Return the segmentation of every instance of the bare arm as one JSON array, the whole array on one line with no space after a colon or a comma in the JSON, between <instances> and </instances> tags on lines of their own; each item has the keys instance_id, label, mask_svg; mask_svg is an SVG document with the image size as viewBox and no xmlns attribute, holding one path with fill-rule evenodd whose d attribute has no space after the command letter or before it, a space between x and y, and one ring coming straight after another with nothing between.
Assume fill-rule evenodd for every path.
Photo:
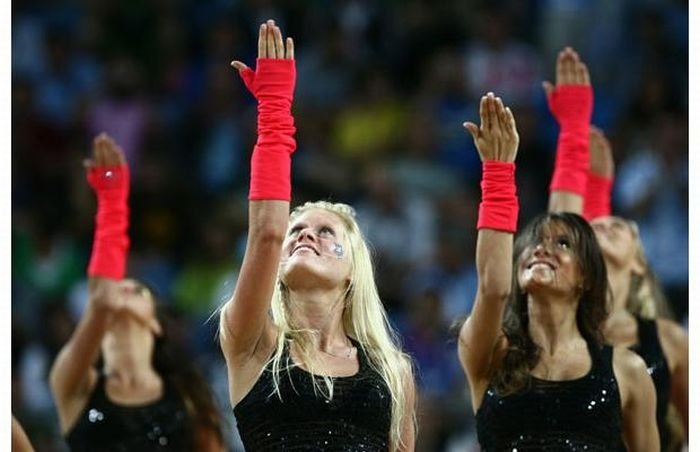
<instances>
[{"instance_id":1,"label":"bare arm","mask_svg":"<svg viewBox=\"0 0 700 452\"><path fill-rule=\"evenodd\" d=\"M64 346L59 353L50 371L50 385L58 406L60 415L63 406L72 398L82 394L87 395L92 386L95 375L93 367L99 356L101 343L109 325L111 317L115 310L113 301L117 299L117 289L115 281L104 279L91 279L90 284L90 299L86 309L69 341Z\"/></svg>"},{"instance_id":2,"label":"bare arm","mask_svg":"<svg viewBox=\"0 0 700 452\"><path fill-rule=\"evenodd\" d=\"M646 370L646 366L641 357L626 349L616 348L614 354L614 371L620 388L622 407L624 440L630 452L642 451L655 452L660 450L659 435L656 419L656 392L651 378Z\"/></svg>"},{"instance_id":3,"label":"bare arm","mask_svg":"<svg viewBox=\"0 0 700 452\"><path fill-rule=\"evenodd\" d=\"M221 337L223 350L227 359L249 356L267 329L272 328L268 313L277 277L282 244L286 230L289 214L289 203L285 201L251 201L249 208L249 231L246 249L237 284L232 298L222 309Z\"/></svg>"},{"instance_id":4,"label":"bare arm","mask_svg":"<svg viewBox=\"0 0 700 452\"><path fill-rule=\"evenodd\" d=\"M478 408L483 392L490 376L495 346L501 335L501 326L502 318L511 289L513 241L513 233L483 228L478 231L476 254L476 260L478 279L478 287L475 302L470 316L461 328L459 344L459 357L470 384L474 410ZM514 162L519 141L515 121L509 108L505 108L501 100L490 93L481 99L480 111L481 123L480 128L471 122L465 124L474 139L482 161L493 160L504 162Z\"/></svg>"},{"instance_id":5,"label":"bare arm","mask_svg":"<svg viewBox=\"0 0 700 452\"><path fill-rule=\"evenodd\" d=\"M282 245L287 227L289 215L289 201L273 199L252 200L249 205L249 224L247 245L237 285L231 300L226 303L222 309L220 332L222 349L227 360L235 365L246 362L248 357L256 350L262 339L271 337L273 329L268 313L277 277ZM294 60L293 41L288 37L285 47L280 30L271 20L260 26L258 53L260 59ZM252 72L241 62L235 61L231 64L240 72L247 86L254 91ZM275 140L281 135L274 132L265 136L265 140ZM268 174L273 177L288 177L288 175Z\"/></svg>"},{"instance_id":6,"label":"bare arm","mask_svg":"<svg viewBox=\"0 0 700 452\"><path fill-rule=\"evenodd\" d=\"M579 58L578 54L570 48L567 48L559 53L556 65L556 89L550 82L544 82L543 84L547 98L550 100L550 108L560 124L561 129L559 139L561 143L557 146L561 148L562 137L565 132L565 126L562 120L563 116L570 112L558 112L552 108L552 104L551 100L557 89L568 85L581 85L590 86L590 80L588 71L586 66ZM569 212L578 214L582 214L583 210L583 191L577 192L559 188L553 188L550 193L548 208L549 212ZM585 164L586 168L588 164L588 159L586 156ZM561 153L561 149L557 149L557 154ZM587 151L588 143L586 142L585 146ZM555 165L555 173L557 168Z\"/></svg>"},{"instance_id":7,"label":"bare arm","mask_svg":"<svg viewBox=\"0 0 700 452\"><path fill-rule=\"evenodd\" d=\"M671 321L663 319L659 319L658 321L661 344L670 366L671 378L671 401L679 413L683 420L685 433L685 439L687 442L689 433L688 394L689 348L688 335L682 327Z\"/></svg>"},{"instance_id":8,"label":"bare arm","mask_svg":"<svg viewBox=\"0 0 700 452\"><path fill-rule=\"evenodd\" d=\"M21 425L13 415L12 420L11 436L12 450L14 452L34 452L34 449L30 442L28 437Z\"/></svg>"},{"instance_id":9,"label":"bare arm","mask_svg":"<svg viewBox=\"0 0 700 452\"><path fill-rule=\"evenodd\" d=\"M89 300L86 310L67 344L62 348L53 365L49 377L51 389L55 398L63 427L66 427L66 410L70 402L82 395L87 396L95 377L94 365L99 355L101 342L106 332L112 316L115 311L121 308L122 299L118 295L117 282L112 279L92 276L89 281ZM106 134L100 134L94 141L92 160L85 162L88 168L106 168L125 164L123 152ZM128 188L128 178L118 179L114 178L114 186L118 189ZM93 247L97 246L97 238Z\"/></svg>"}]
</instances>

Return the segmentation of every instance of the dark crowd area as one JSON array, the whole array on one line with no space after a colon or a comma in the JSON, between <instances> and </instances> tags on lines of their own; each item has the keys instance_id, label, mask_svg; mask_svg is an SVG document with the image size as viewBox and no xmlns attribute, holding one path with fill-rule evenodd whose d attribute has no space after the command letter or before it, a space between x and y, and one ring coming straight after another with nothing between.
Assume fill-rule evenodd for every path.
<instances>
[{"instance_id":1,"label":"dark crowd area","mask_svg":"<svg viewBox=\"0 0 700 452\"><path fill-rule=\"evenodd\" d=\"M256 139L255 103L229 62L236 58L254 67L259 23L271 17L295 40L297 77L294 105L298 146L292 162L293 205L320 198L354 205L361 227L374 248L379 291L405 349L415 360L419 386L417 451L478 451L465 377L457 360L455 323L469 314L476 290L475 249L481 163L462 121L478 121L478 100L491 90L512 107L520 136L517 177L521 225L546 208L558 127L548 110L541 81L553 80L557 52L566 45L574 46L588 66L595 95L594 122L611 141L616 165L613 211L637 222L648 258L669 297L676 319L687 327L688 299L688 2L668 0L330 1L194 0L16 0L12 2L12 294L12 410L39 451L65 451L46 377L59 348L67 341L87 301L86 267L92 242L95 202L82 168L95 135L106 131L124 150L132 172L129 274L151 285L177 321L177 338L191 353L213 389L226 422L228 450L242 451L229 401L225 366L216 340L217 309L233 291L246 240L249 157Z\"/></svg>"}]
</instances>

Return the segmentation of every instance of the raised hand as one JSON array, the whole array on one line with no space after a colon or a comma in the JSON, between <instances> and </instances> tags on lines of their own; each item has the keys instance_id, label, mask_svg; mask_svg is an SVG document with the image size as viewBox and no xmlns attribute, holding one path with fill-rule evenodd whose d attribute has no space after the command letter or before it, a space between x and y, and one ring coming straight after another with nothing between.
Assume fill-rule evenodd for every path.
<instances>
[{"instance_id":1,"label":"raised hand","mask_svg":"<svg viewBox=\"0 0 700 452\"><path fill-rule=\"evenodd\" d=\"M122 150L107 134L103 133L94 138L92 158L84 161L87 172L87 180L97 197L97 212L95 220L95 233L92 253L87 274L91 277L106 277L118 280L124 277L129 241L127 230L129 218L128 200L130 188L130 178L129 169Z\"/></svg>"},{"instance_id":2,"label":"raised hand","mask_svg":"<svg viewBox=\"0 0 700 452\"><path fill-rule=\"evenodd\" d=\"M513 162L516 156L519 142L519 137L513 115L509 107L505 107L500 97L496 97L490 92L481 98L480 105L480 115L481 125L479 126L471 122L466 122L462 124L472 136L482 161L493 160L507 162Z\"/></svg>"},{"instance_id":3,"label":"raised hand","mask_svg":"<svg viewBox=\"0 0 700 452\"><path fill-rule=\"evenodd\" d=\"M581 60L577 52L570 47L565 47L558 55L556 63L556 86L571 85L590 85L590 78L587 66ZM555 87L548 81L543 81L543 87L548 99Z\"/></svg>"},{"instance_id":4,"label":"raised hand","mask_svg":"<svg viewBox=\"0 0 700 452\"><path fill-rule=\"evenodd\" d=\"M279 59L294 59L294 45L293 40L290 36L283 40L280 28L275 24L274 20L269 20L265 23L261 24L259 31L258 48L258 58ZM249 67L238 60L234 60L230 64L240 72L242 72Z\"/></svg>"},{"instance_id":5,"label":"raised hand","mask_svg":"<svg viewBox=\"0 0 700 452\"><path fill-rule=\"evenodd\" d=\"M237 69L246 86L259 102L267 100L283 100L285 110L291 109L296 78L296 74L294 58L294 44L292 38L288 37L285 44L280 30L273 20L269 20L260 26L258 45L258 57L255 71L240 61L234 60L230 65ZM258 113L265 114L268 110L264 107Z\"/></svg>"},{"instance_id":6,"label":"raised hand","mask_svg":"<svg viewBox=\"0 0 700 452\"><path fill-rule=\"evenodd\" d=\"M89 169L124 165L126 162L122 149L115 143L113 139L103 132L94 139L93 144L93 149L92 158L84 161L85 167Z\"/></svg>"},{"instance_id":7,"label":"raised hand","mask_svg":"<svg viewBox=\"0 0 700 452\"><path fill-rule=\"evenodd\" d=\"M596 175L608 178L612 178L614 175L614 160L612 154L612 148L609 141L605 136L602 130L594 126L590 126L590 142L589 146L590 152L590 171Z\"/></svg>"}]
</instances>

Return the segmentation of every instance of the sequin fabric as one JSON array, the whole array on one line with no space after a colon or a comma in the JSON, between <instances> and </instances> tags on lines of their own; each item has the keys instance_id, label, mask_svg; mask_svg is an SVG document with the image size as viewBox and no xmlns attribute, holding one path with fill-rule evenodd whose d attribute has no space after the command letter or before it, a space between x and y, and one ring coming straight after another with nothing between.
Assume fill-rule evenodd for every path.
<instances>
[{"instance_id":1,"label":"sequin fabric","mask_svg":"<svg viewBox=\"0 0 700 452\"><path fill-rule=\"evenodd\" d=\"M246 450L259 452L276 451L325 451L329 452L388 451L391 404L391 398L388 388L378 373L369 366L366 356L359 345L353 341L358 350L359 370L355 376L334 378L334 394L330 400L320 393L314 391L310 374L299 367L293 367L288 371L283 369L280 375L280 388L282 400L273 391L273 382L270 367L266 368L250 392L235 406L234 410L239 432ZM282 363L292 364L287 344L282 355ZM322 378L314 375L321 388L325 387Z\"/></svg>"},{"instance_id":2,"label":"sequin fabric","mask_svg":"<svg viewBox=\"0 0 700 452\"><path fill-rule=\"evenodd\" d=\"M67 442L72 452L158 452L193 451L188 430L188 418L183 404L176 397L173 391L166 384L162 399L150 404L139 406L127 406L115 404L108 399L104 390L105 380L104 376L100 376L93 392L82 414L66 437Z\"/></svg>"},{"instance_id":3,"label":"sequin fabric","mask_svg":"<svg viewBox=\"0 0 700 452\"><path fill-rule=\"evenodd\" d=\"M492 386L488 387L476 416L477 436L483 452L566 451L626 451L622 441L622 420L619 390L612 368L612 348L608 346L600 347L589 343L592 365L587 375L577 379L564 381L549 381L533 377L529 388L518 393L502 397L498 395Z\"/></svg>"},{"instance_id":4,"label":"sequin fabric","mask_svg":"<svg viewBox=\"0 0 700 452\"><path fill-rule=\"evenodd\" d=\"M659 340L658 334L657 323L652 320L644 319L637 317L638 331L638 344L630 348L635 352L644 360L647 367L647 372L651 376L656 390L657 398L657 407L656 414L662 448L669 442L669 433L666 418L670 396L670 381L671 377L669 367Z\"/></svg>"}]
</instances>

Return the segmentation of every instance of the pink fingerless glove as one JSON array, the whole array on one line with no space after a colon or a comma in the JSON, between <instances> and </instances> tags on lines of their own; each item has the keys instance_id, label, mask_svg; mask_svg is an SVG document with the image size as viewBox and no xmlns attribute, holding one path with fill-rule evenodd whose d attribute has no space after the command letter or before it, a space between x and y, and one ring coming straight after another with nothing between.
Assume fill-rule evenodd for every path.
<instances>
[{"instance_id":1,"label":"pink fingerless glove","mask_svg":"<svg viewBox=\"0 0 700 452\"><path fill-rule=\"evenodd\" d=\"M584 200L584 205L583 216L589 221L599 217L611 215L611 196L613 184L613 178L604 176L589 172L586 193Z\"/></svg>"},{"instance_id":2,"label":"pink fingerless glove","mask_svg":"<svg viewBox=\"0 0 700 452\"><path fill-rule=\"evenodd\" d=\"M515 164L511 162L506 162L490 160L483 161L481 186L482 194L482 200L479 207L477 229L490 229L514 233L517 228L519 205L516 193L515 176Z\"/></svg>"},{"instance_id":3,"label":"pink fingerless glove","mask_svg":"<svg viewBox=\"0 0 700 452\"><path fill-rule=\"evenodd\" d=\"M589 163L589 130L593 107L593 91L589 85L563 85L556 87L548 98L549 107L560 126L554 170L550 186L550 191L566 191L585 196L587 183Z\"/></svg>"},{"instance_id":4,"label":"pink fingerless glove","mask_svg":"<svg viewBox=\"0 0 700 452\"><path fill-rule=\"evenodd\" d=\"M258 58L256 71L247 68L240 72L246 86L258 101L258 119L257 126L258 138L251 159L251 175L249 200L291 200L291 155L296 149L294 118L291 113L291 109L296 76L295 61L291 59L274 59Z\"/></svg>"},{"instance_id":5,"label":"pink fingerless glove","mask_svg":"<svg viewBox=\"0 0 700 452\"><path fill-rule=\"evenodd\" d=\"M87 179L89 184L93 189L97 198L97 212L95 218L95 231L92 252L88 268L88 275L92 277L106 277L114 279L122 279L125 274L126 262L129 246L129 238L127 233L129 220L129 211L128 202L130 178L128 166L123 165L94 168L88 170Z\"/></svg>"}]
</instances>

